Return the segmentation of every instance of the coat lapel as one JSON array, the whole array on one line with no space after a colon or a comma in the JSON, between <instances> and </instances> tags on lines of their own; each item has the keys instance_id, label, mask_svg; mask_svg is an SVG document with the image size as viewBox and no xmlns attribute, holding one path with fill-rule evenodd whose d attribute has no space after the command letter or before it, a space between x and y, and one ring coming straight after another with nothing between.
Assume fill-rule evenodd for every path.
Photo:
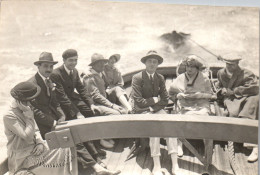
<instances>
[{"instance_id":1,"label":"coat lapel","mask_svg":"<svg viewBox=\"0 0 260 175\"><path fill-rule=\"evenodd\" d=\"M60 68L62 76L63 77L65 82L68 82L68 84L72 84L74 88L74 83L73 82L75 79L75 71L73 71L73 80L71 80L71 79L66 71L64 67L64 66L63 64Z\"/></svg>"},{"instance_id":2,"label":"coat lapel","mask_svg":"<svg viewBox=\"0 0 260 175\"><path fill-rule=\"evenodd\" d=\"M157 73L154 74L154 79L153 92L153 96L158 96L159 92L159 78Z\"/></svg>"},{"instance_id":3,"label":"coat lapel","mask_svg":"<svg viewBox=\"0 0 260 175\"><path fill-rule=\"evenodd\" d=\"M241 70L240 67L238 70L234 72L229 82L228 83L228 88L231 89L233 88L234 84L235 83L237 79L239 74L240 74Z\"/></svg>"}]
</instances>

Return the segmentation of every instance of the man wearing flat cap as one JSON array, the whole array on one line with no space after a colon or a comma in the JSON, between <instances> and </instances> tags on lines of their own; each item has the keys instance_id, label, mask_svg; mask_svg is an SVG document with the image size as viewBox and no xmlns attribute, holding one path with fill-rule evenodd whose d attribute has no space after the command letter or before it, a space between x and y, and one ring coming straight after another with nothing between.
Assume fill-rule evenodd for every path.
<instances>
[{"instance_id":1,"label":"man wearing flat cap","mask_svg":"<svg viewBox=\"0 0 260 175\"><path fill-rule=\"evenodd\" d=\"M220 70L217 75L218 81L219 90L217 94L218 95L218 99L223 100L224 105L228 112L228 116L232 117L236 117L249 119L258 120L259 91L259 82L257 77L250 71L239 66L239 61L242 59L241 56L234 54L229 54L222 57L222 60L226 63L226 67ZM258 150L257 145L250 145L247 147L254 147L252 152L248 159L249 162L255 162L258 158ZM244 144L247 145L249 144Z\"/></svg>"},{"instance_id":2,"label":"man wearing flat cap","mask_svg":"<svg viewBox=\"0 0 260 175\"><path fill-rule=\"evenodd\" d=\"M72 49L67 49L69 50L64 51L62 55L64 64L54 70L50 77L52 81L56 84L56 90L57 98L60 103L62 108L65 113L67 120L77 119L80 113L85 117L90 117L94 116L95 112L99 111L98 107L94 105L93 101L90 95L85 88L80 80L77 69L75 68L77 64L78 55L76 50ZM105 173L110 175L114 174L118 174L118 171L112 172L104 168L106 165L102 161L100 157L105 156L106 152L96 148L93 141L89 141L82 144L81 143L76 145L77 147L78 160L82 163L83 167L91 167L99 174ZM73 92L76 89L78 93Z\"/></svg>"},{"instance_id":3,"label":"man wearing flat cap","mask_svg":"<svg viewBox=\"0 0 260 175\"><path fill-rule=\"evenodd\" d=\"M50 77L56 85L56 89L57 97L66 116L66 120L76 119L79 112L86 118L94 116L95 111L99 110L97 106L95 106L92 99L90 95L85 88L80 80L76 67L78 58L78 54L76 50L72 49L67 49L69 50L64 51L62 55L64 64L54 70ZM76 89L78 93L73 92Z\"/></svg>"},{"instance_id":4,"label":"man wearing flat cap","mask_svg":"<svg viewBox=\"0 0 260 175\"><path fill-rule=\"evenodd\" d=\"M38 72L32 77L28 80L28 81L33 83L37 85L41 88L41 91L39 95L32 103L34 107L34 109L35 119L38 126L41 134L44 139L46 133L51 131L56 125L56 124L65 120L65 115L62 110L56 98L55 89L55 85L49 78L49 77L53 70L53 66L59 62L53 60L53 57L51 53L47 52L42 52L40 55L39 60L33 63L38 67Z\"/></svg>"},{"instance_id":5,"label":"man wearing flat cap","mask_svg":"<svg viewBox=\"0 0 260 175\"><path fill-rule=\"evenodd\" d=\"M163 58L159 55L158 55L156 51L149 51L146 56L141 59L141 63L145 64L146 69L137 74L133 76L132 81L132 88L131 97L133 100L133 111L136 113L164 114L166 114L163 108L167 106L169 97L166 89L164 77L160 74L156 72L158 65L163 62ZM151 151L151 155L153 159L154 165L152 172L155 175L162 175L165 170L161 169L160 158L160 138L156 137L152 137L149 139L149 143ZM178 170L177 155L177 138L166 138L168 148L168 152L171 156L172 164L172 173L176 174Z\"/></svg>"}]
</instances>

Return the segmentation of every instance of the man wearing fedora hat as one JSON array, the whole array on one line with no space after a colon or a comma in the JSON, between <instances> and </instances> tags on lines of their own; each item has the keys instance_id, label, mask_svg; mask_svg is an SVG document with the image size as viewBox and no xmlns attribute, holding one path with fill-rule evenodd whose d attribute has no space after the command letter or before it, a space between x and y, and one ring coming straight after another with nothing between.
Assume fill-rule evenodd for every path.
<instances>
[{"instance_id":1,"label":"man wearing fedora hat","mask_svg":"<svg viewBox=\"0 0 260 175\"><path fill-rule=\"evenodd\" d=\"M65 116L56 98L55 90L55 86L49 78L49 77L53 70L53 66L59 62L53 60L53 57L51 53L47 52L42 52L40 55L39 60L33 63L38 67L38 72L32 77L28 80L28 81L33 83L38 86L42 89L40 94L35 99L32 103L34 107L35 119L40 131L43 138L45 138L45 133L50 132L57 122L61 122L65 120Z\"/></svg>"},{"instance_id":2,"label":"man wearing fedora hat","mask_svg":"<svg viewBox=\"0 0 260 175\"><path fill-rule=\"evenodd\" d=\"M228 112L228 116L232 117L236 117L249 119L258 120L259 100L259 82L257 77L250 71L239 66L239 61L242 59L240 55L232 54L228 54L224 56L223 55L222 60L226 63L226 67L218 71L217 78L218 76L218 84L219 90L217 94L218 95L218 99L222 100L224 105ZM257 145L248 144L244 144L244 146L253 148L252 152L248 158L248 162L255 162L258 158L258 149Z\"/></svg>"},{"instance_id":3,"label":"man wearing fedora hat","mask_svg":"<svg viewBox=\"0 0 260 175\"><path fill-rule=\"evenodd\" d=\"M95 104L99 107L100 111L100 115L118 115L126 113L126 112L122 107L115 104L111 102L107 96L106 90L106 86L104 74L103 74L105 62L106 64L108 60L104 58L101 54L96 53L94 54L93 54L91 58L91 63L88 65L92 67L83 75L83 82L85 86L91 94L93 98ZM101 145L108 148L112 148L114 145L114 141L110 139L111 140L101 140Z\"/></svg>"},{"instance_id":4,"label":"man wearing fedora hat","mask_svg":"<svg viewBox=\"0 0 260 175\"><path fill-rule=\"evenodd\" d=\"M118 103L122 104L125 109L126 109L128 113L132 113L132 108L129 102L128 103L128 98L126 92L123 88L124 84L124 81L122 77L121 73L115 66L115 64L119 61L121 57L120 54L114 54L109 57L107 64L105 64L104 69L104 74L106 86L106 91L111 102L115 103L119 104Z\"/></svg>"},{"instance_id":5,"label":"man wearing fedora hat","mask_svg":"<svg viewBox=\"0 0 260 175\"><path fill-rule=\"evenodd\" d=\"M158 55L156 51L149 51L146 56L141 59L141 62L146 66L145 70L140 72L133 76L132 81L132 88L131 97L133 100L133 111L136 113L164 114L165 114L164 108L168 103L169 98L168 93L166 89L164 77L160 74L156 72L158 65L163 62L163 58L159 55ZM160 158L160 138L156 137L152 137L149 139L149 143L154 164L154 167L152 171L154 175L162 175L165 170L161 169ZM177 138L166 138L168 148L168 152L171 156L172 164L172 173L176 174L178 170L177 155Z\"/></svg>"}]
</instances>

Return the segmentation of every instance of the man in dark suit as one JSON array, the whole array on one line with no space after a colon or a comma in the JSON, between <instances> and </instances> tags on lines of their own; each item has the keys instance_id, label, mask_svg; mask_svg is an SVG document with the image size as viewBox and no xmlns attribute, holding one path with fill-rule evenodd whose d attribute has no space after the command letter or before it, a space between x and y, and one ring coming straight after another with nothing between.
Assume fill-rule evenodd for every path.
<instances>
[{"instance_id":1,"label":"man in dark suit","mask_svg":"<svg viewBox=\"0 0 260 175\"><path fill-rule=\"evenodd\" d=\"M38 126L41 134L44 139L46 133L51 131L53 127L55 127L57 123L61 122L65 120L65 116L56 98L56 95L54 91L55 90L55 86L54 85L49 78L50 74L51 74L53 69L53 65L57 64L57 61L53 61L53 58L51 53L46 52L42 52L40 56L39 61L34 62L35 65L38 66L38 72L32 77L27 81L29 81L41 87L41 92L37 98L32 102L34 107L34 109L35 119Z\"/></svg>"},{"instance_id":2,"label":"man in dark suit","mask_svg":"<svg viewBox=\"0 0 260 175\"><path fill-rule=\"evenodd\" d=\"M56 125L56 124L65 120L65 116L56 98L55 84L49 79L49 77L53 70L53 66L58 62L53 60L52 54L47 52L43 52L40 56L39 61L33 62L38 68L38 72L30 79L28 81L32 82L41 87L41 91L39 95L35 100L31 102L33 106L34 117L39 128L41 134L43 138L45 138L45 134L53 129ZM89 142L84 145L82 144L78 144L76 145L78 160L84 167L92 167L98 175L105 174L110 175L119 173L118 171L114 172L108 170L101 166L103 163L99 157L98 153L93 144L93 143Z\"/></svg>"},{"instance_id":3,"label":"man in dark suit","mask_svg":"<svg viewBox=\"0 0 260 175\"><path fill-rule=\"evenodd\" d=\"M72 49L67 49L62 55L64 64L54 70L50 77L50 78L56 85L56 89L57 97L66 116L66 120L76 119L80 112L85 118L94 116L95 112L100 110L97 106L95 106L93 101L90 95L84 87L79 77L77 69L74 67L77 65L78 55L76 50ZM73 92L76 89L78 93Z\"/></svg>"},{"instance_id":4,"label":"man in dark suit","mask_svg":"<svg viewBox=\"0 0 260 175\"><path fill-rule=\"evenodd\" d=\"M156 51L149 51L147 55L141 59L141 62L145 64L146 68L145 70L140 72L133 76L132 81L132 90L131 97L133 100L133 109L135 113L140 113L161 114L167 114L163 109L168 103L169 96L165 86L165 82L164 77L160 74L156 72L158 65L163 62L163 58L158 55ZM155 175L163 175L163 170L161 169L160 158L160 138L156 137L151 137L149 143L151 150L151 155L153 159L154 165L152 172ZM171 156L172 164L172 173L176 174L178 170L177 155L177 138L166 138L168 148L168 152Z\"/></svg>"}]
</instances>

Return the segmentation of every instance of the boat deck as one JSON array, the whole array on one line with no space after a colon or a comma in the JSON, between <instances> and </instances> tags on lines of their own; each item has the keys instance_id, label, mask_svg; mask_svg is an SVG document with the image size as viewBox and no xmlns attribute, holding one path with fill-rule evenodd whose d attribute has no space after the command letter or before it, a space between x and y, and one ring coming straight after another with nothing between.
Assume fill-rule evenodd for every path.
<instances>
[{"instance_id":1,"label":"boat deck","mask_svg":"<svg viewBox=\"0 0 260 175\"><path fill-rule=\"evenodd\" d=\"M132 159L125 161L133 143L133 139L116 139L116 146L110 150L106 150L107 154L106 158L103 160L107 165L108 169L113 170L121 170L121 175L150 175L153 166L153 162L149 150L147 150ZM223 142L215 142L214 147L214 151L213 155L212 164L209 168L209 173L212 175L232 175L234 174L229 164L227 149L224 150L221 146L221 144L225 146ZM191 153L184 147L183 149L184 153L184 157L178 158L178 162L180 169L181 174L186 175L197 175L201 174L205 172L203 164ZM258 161L253 163L247 163L247 157L250 153L250 150L243 148L242 144L235 144L236 160L238 164L242 171L243 175L258 175ZM167 147L162 145L161 146L161 161L162 167L167 169L170 173L171 169L171 161L170 157L167 152ZM198 150L200 154L203 154L203 142L198 140L190 140L192 145ZM80 169L79 175L94 175L94 173L90 170L87 171L81 168Z\"/></svg>"}]
</instances>

